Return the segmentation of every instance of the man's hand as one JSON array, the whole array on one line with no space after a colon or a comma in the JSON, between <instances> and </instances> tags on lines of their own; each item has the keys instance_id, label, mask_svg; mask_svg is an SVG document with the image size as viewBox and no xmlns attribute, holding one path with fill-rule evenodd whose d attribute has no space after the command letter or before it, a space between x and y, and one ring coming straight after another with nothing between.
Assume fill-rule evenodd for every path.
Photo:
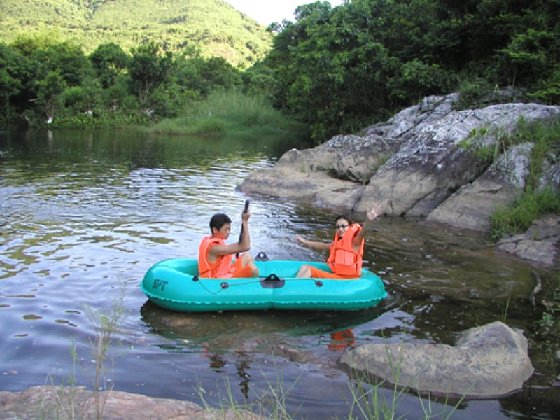
<instances>
[{"instance_id":1,"label":"man's hand","mask_svg":"<svg viewBox=\"0 0 560 420\"><path fill-rule=\"evenodd\" d=\"M247 211L242 213L242 221L244 222L248 221L251 215L251 212L249 211Z\"/></svg>"}]
</instances>

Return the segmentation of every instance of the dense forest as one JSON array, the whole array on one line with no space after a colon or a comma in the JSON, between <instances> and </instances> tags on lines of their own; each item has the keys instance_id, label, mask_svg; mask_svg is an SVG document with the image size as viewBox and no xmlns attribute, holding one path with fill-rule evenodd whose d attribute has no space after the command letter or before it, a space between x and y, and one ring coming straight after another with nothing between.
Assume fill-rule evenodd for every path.
<instances>
[{"instance_id":1,"label":"dense forest","mask_svg":"<svg viewBox=\"0 0 560 420\"><path fill-rule=\"evenodd\" d=\"M46 14L37 27L69 28L70 22L77 26L71 10L87 5L92 14L80 17L81 25L101 25L110 36L103 37L96 31L96 47L89 52L77 39L58 40L40 33L9 38L3 30L0 46L0 89L3 120L27 120L31 125L51 121L54 125L118 123L180 117L192 105L217 90L265 96L275 108L306 124L317 143L341 132L353 132L382 119L428 95L460 91L463 106L495 102L524 101L559 104L560 95L560 0L525 1L521 0L352 0L332 9L328 2L308 3L297 8L295 22L286 21L270 25L267 32L273 36L271 49L249 68L237 65L223 55L207 56L193 37L173 44L162 38L147 38L153 25L145 22L134 27L134 47L119 39L111 28L133 24L128 20L118 23L108 9L117 5L131 7L128 0L102 1L74 1L50 0L72 8L60 21ZM26 19L40 21L37 15L25 16L25 3L13 0L20 23ZM156 11L173 2L142 0ZM181 12L176 10L167 17L177 24ZM2 10L12 4L12 0L1 0ZM185 7L205 2L188 1ZM186 15L185 22L195 25Z\"/></svg>"},{"instance_id":2,"label":"dense forest","mask_svg":"<svg viewBox=\"0 0 560 420\"><path fill-rule=\"evenodd\" d=\"M354 131L375 120L385 119L404 106L415 103L425 95L462 91L464 106L483 100L497 101L527 100L558 104L560 96L560 0L554 0L353 0L332 10L327 2L318 2L300 7L297 11L297 22L282 24L268 57L249 71L269 75L266 83L276 106L290 111L310 124L315 138L319 140L337 133ZM505 98L491 93L511 91Z\"/></svg>"}]
</instances>

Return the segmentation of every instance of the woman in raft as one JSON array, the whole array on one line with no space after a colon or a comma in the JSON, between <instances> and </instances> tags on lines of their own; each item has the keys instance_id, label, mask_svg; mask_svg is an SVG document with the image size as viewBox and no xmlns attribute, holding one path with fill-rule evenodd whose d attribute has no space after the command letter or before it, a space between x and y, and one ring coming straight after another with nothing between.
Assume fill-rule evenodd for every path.
<instances>
[{"instance_id":1,"label":"woman in raft","mask_svg":"<svg viewBox=\"0 0 560 420\"><path fill-rule=\"evenodd\" d=\"M347 216L337 216L335 223L336 232L333 241L329 243L316 241L307 240L298 235L296 237L296 241L305 246L319 250L330 250L327 262L332 272L325 271L309 265L302 265L295 277L302 278L347 279L360 277L361 273L364 244L363 227L356 223L353 223ZM376 206L366 213L367 219L364 225L369 221L375 220L381 213L381 206Z\"/></svg>"}]
</instances>

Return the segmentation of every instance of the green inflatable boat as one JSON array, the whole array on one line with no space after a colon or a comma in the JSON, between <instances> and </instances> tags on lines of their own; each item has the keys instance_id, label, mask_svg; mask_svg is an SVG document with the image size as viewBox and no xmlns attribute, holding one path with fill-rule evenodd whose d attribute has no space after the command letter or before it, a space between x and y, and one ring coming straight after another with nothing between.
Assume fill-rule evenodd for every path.
<instances>
[{"instance_id":1,"label":"green inflatable boat","mask_svg":"<svg viewBox=\"0 0 560 420\"><path fill-rule=\"evenodd\" d=\"M207 279L198 277L198 263L196 259L169 259L157 263L148 270L142 281L142 289L149 299L160 307L176 311L192 312L213 311L281 309L312 310L356 310L374 307L387 296L383 283L377 275L364 268L360 278L345 280L315 279L309 278L294 278L301 264L311 265L328 271L327 263L282 260L254 261L259 268L260 278L250 278Z\"/></svg>"}]
</instances>

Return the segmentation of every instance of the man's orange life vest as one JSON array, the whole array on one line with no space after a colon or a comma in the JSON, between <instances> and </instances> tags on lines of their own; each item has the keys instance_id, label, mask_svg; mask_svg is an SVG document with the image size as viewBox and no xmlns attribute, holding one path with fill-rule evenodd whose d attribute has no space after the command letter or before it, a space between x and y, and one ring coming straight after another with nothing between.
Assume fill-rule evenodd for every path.
<instances>
[{"instance_id":1,"label":"man's orange life vest","mask_svg":"<svg viewBox=\"0 0 560 420\"><path fill-rule=\"evenodd\" d=\"M336 274L347 276L354 276L358 277L361 275L361 271L363 260L362 260L364 248L364 240L362 240L357 253L353 248L352 242L355 235L361 230L361 226L358 224L351 224L341 238L339 238L337 233L335 233L335 237L330 247L330 253L327 261L332 271Z\"/></svg>"},{"instance_id":2,"label":"man's orange life vest","mask_svg":"<svg viewBox=\"0 0 560 420\"><path fill-rule=\"evenodd\" d=\"M203 238L199 247L199 256L198 261L199 277L204 278L229 278L233 276L232 259L233 255L216 256L216 262L213 263L208 260L208 252L210 247L216 245L225 245L224 239L209 236Z\"/></svg>"}]
</instances>

